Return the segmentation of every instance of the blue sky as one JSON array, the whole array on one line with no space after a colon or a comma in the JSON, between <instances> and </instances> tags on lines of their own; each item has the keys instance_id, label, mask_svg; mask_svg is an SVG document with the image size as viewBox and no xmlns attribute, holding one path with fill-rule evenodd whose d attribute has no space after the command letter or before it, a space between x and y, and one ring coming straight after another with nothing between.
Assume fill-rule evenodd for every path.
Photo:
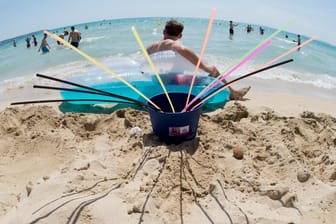
<instances>
[{"instance_id":1,"label":"blue sky","mask_svg":"<svg viewBox=\"0 0 336 224\"><path fill-rule=\"evenodd\" d=\"M280 27L292 19L296 19L295 24L288 28L288 31L309 36L317 36L319 39L336 45L336 34L334 25L336 18L336 8L334 0L229 0L129 0L37 0L33 1L19 0L0 0L0 25L1 29L0 36L0 40L11 38L38 30L56 28L69 25L107 19L120 18L161 16L176 17L180 16L209 18L210 14L212 8L216 8L216 19L231 20L241 22L260 24L276 28Z\"/></svg>"}]
</instances>

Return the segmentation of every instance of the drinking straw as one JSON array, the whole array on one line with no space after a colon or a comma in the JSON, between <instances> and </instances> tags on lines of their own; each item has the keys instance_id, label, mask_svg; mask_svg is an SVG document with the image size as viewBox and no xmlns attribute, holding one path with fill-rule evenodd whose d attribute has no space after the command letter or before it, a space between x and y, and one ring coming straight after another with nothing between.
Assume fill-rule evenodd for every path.
<instances>
[{"instance_id":1,"label":"drinking straw","mask_svg":"<svg viewBox=\"0 0 336 224\"><path fill-rule=\"evenodd\" d=\"M275 36L283 30L287 28L287 27L295 22L295 20L293 19L286 24L264 39L257 45L252 49L245 54L239 59L236 61L240 61L242 60L250 54L259 47L267 41L274 37ZM208 90L209 86L211 85L222 77L226 71L233 67L236 63L235 61L232 65L228 66L228 68L223 72L223 75L218 76L216 80L213 81L202 91L193 99L193 101L198 100L196 99L200 98L200 95L204 95L204 92ZM183 111L185 111L191 104L190 102L184 109Z\"/></svg>"},{"instance_id":2,"label":"drinking straw","mask_svg":"<svg viewBox=\"0 0 336 224\"><path fill-rule=\"evenodd\" d=\"M185 106L187 106L189 102L190 97L195 80L196 76L197 73L201 62L203 57L204 53L208 40L209 36L212 26L213 21L216 13L216 9L214 7L211 12L211 13L210 17L206 34L205 39L204 39L202 48L200 53L199 58L196 65L193 75L189 90Z\"/></svg>"},{"instance_id":3,"label":"drinking straw","mask_svg":"<svg viewBox=\"0 0 336 224\"><path fill-rule=\"evenodd\" d=\"M70 48L88 60L102 69L106 72L113 76L115 78L119 80L129 87L142 97L147 101L151 103L156 109L161 110L158 106L142 93L132 85L124 79L111 70L106 66L87 54L77 48L73 46L69 43L55 34L53 34L47 31L45 31L43 32L54 39L59 41L66 46Z\"/></svg>"},{"instance_id":4,"label":"drinking straw","mask_svg":"<svg viewBox=\"0 0 336 224\"><path fill-rule=\"evenodd\" d=\"M142 102L131 98L120 95L115 94L105 91L97 89L83 85L68 81L57 78L44 75L40 74L36 74L37 77L39 77L51 80L56 81L67 84L79 87L93 91L98 93L99 94L113 97L123 99L129 101L134 102L140 105L147 105ZM74 91L79 91L77 90L71 90Z\"/></svg>"},{"instance_id":5,"label":"drinking straw","mask_svg":"<svg viewBox=\"0 0 336 224\"><path fill-rule=\"evenodd\" d=\"M268 46L271 44L272 40L270 39L261 46L258 48L243 60L235 66L224 75L208 88L208 90L209 90L213 88L226 78L229 75L237 69L242 65L249 61L251 59L266 48Z\"/></svg>"},{"instance_id":6,"label":"drinking straw","mask_svg":"<svg viewBox=\"0 0 336 224\"><path fill-rule=\"evenodd\" d=\"M210 93L198 103L194 106L193 105L192 110L197 107L201 104L208 100L217 94L225 88L229 87L230 86L234 83L238 82L238 81L246 78L253 75L264 71L281 65L286 64L293 61L293 59L288 59L290 60L286 60L273 65L268 66L264 66L264 67L247 74L239 77L231 81L226 83L218 88L214 90Z\"/></svg>"},{"instance_id":7,"label":"drinking straw","mask_svg":"<svg viewBox=\"0 0 336 224\"><path fill-rule=\"evenodd\" d=\"M12 102L11 105L16 105L29 104L42 103L46 103L63 102L79 102L86 101L101 102L118 103L133 104L137 105L136 103L132 102L123 101L113 100L93 99L55 99L51 100L44 100L26 101L16 102ZM147 107L148 107L148 105L144 105Z\"/></svg>"},{"instance_id":8,"label":"drinking straw","mask_svg":"<svg viewBox=\"0 0 336 224\"><path fill-rule=\"evenodd\" d=\"M244 78L249 76L263 71L289 62L291 61L285 62L287 61L278 64L267 67L269 65L277 61L295 51L299 48L300 48L306 45L315 39L317 38L314 36L297 46L292 48L286 52L268 62L260 66L256 69L250 73L234 80L230 82L225 84L225 85L220 87L216 90L211 93L203 99L197 105L193 107L193 109L195 108L202 103L203 103L208 100L219 92L225 88L230 86L237 81Z\"/></svg>"},{"instance_id":9,"label":"drinking straw","mask_svg":"<svg viewBox=\"0 0 336 224\"><path fill-rule=\"evenodd\" d=\"M88 94L98 95L102 96L106 96L114 98L120 98L128 101L132 103L132 104L136 104L142 106L147 106L146 104L141 102L142 101L132 100L127 100L132 98L125 97L118 95L113 96L109 94L106 94L92 91L77 89L65 88L61 87L45 86L38 85L34 85L33 88L45 89L54 90L59 90L72 92L76 92ZM94 101L94 99L90 100L93 101Z\"/></svg>"},{"instance_id":10,"label":"drinking straw","mask_svg":"<svg viewBox=\"0 0 336 224\"><path fill-rule=\"evenodd\" d=\"M235 66L223 76L219 79L217 79L217 82L216 82L209 87L209 86L195 97L182 111L183 112L185 112L189 106L193 103L199 98L205 94L211 89L213 88L221 81L226 77L233 72L242 65L247 62L263 50L272 42L271 39L270 39L261 46L258 48L244 59L239 63Z\"/></svg>"},{"instance_id":11,"label":"drinking straw","mask_svg":"<svg viewBox=\"0 0 336 224\"><path fill-rule=\"evenodd\" d=\"M132 30L132 31L135 37L147 60L151 67L159 82L167 98L172 110L172 112L175 112L175 110L170 98L166 89L163 82L162 81L159 74L148 53L145 47L144 46L143 42L142 42L138 33L135 27L133 25Z\"/></svg>"}]
</instances>

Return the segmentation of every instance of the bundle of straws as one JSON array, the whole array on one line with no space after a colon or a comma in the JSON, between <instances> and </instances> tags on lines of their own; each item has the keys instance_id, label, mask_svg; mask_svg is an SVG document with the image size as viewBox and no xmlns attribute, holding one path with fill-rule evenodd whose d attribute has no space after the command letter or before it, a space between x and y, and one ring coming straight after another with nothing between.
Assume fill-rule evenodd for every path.
<instances>
[{"instance_id":1,"label":"bundle of straws","mask_svg":"<svg viewBox=\"0 0 336 224\"><path fill-rule=\"evenodd\" d=\"M286 64L293 61L293 59L286 60L275 64L272 64L314 40L316 37L311 38L301 44L294 47L281 55L262 65L261 65L253 71L216 88L223 80L236 70L270 45L272 41L271 39L294 22L294 20L292 20L264 39L249 51L231 65L220 75L195 97L190 101L190 96L200 64L202 60L211 30L216 11L216 9L212 9L207 30L197 64L196 64L189 90L185 106L182 112L193 110L200 105L204 103L224 89L241 80L256 74L278 66ZM79 84L55 78L40 74L37 74L38 77L60 82L82 88L80 89L73 89L48 86L35 85L32 87L37 88L58 90L78 92L108 96L119 99L121 100L77 99L69 99L43 100L14 102L10 104L12 105L40 103L63 102L86 101L91 101L113 103L119 103L134 104L146 108L151 107L161 111L161 108L154 103L149 98L120 76L98 61L77 48L73 46L56 35L46 31L44 32L54 39L62 43L105 71L110 74L115 78L122 82L134 91L148 102L147 104L135 99L115 94ZM176 112L168 93L163 83L157 70L141 40L139 35L135 27L132 27L132 31L147 60L160 84L169 102L172 112ZM200 99L200 102L195 105L196 100Z\"/></svg>"}]
</instances>

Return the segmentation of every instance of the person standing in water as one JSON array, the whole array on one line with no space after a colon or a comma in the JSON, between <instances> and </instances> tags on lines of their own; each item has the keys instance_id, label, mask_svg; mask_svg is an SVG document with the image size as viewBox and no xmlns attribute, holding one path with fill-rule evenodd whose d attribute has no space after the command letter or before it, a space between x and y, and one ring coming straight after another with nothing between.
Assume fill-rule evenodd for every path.
<instances>
[{"instance_id":1,"label":"person standing in water","mask_svg":"<svg viewBox=\"0 0 336 224\"><path fill-rule=\"evenodd\" d=\"M264 30L260 25L259 29L260 35L263 35L264 34Z\"/></svg>"},{"instance_id":2,"label":"person standing in water","mask_svg":"<svg viewBox=\"0 0 336 224\"><path fill-rule=\"evenodd\" d=\"M299 34L297 36L297 45L301 45L301 38ZM300 51L300 48L296 49L299 51Z\"/></svg>"},{"instance_id":3,"label":"person standing in water","mask_svg":"<svg viewBox=\"0 0 336 224\"><path fill-rule=\"evenodd\" d=\"M43 53L47 53L49 52L51 47L49 45L49 43L48 45L46 38L47 40L47 34L45 33L43 38L41 42L41 44L38 50L38 52L40 52L41 48Z\"/></svg>"},{"instance_id":4,"label":"person standing in water","mask_svg":"<svg viewBox=\"0 0 336 224\"><path fill-rule=\"evenodd\" d=\"M77 48L78 48L80 40L81 40L81 34L77 29L76 30L74 26L71 27L71 33L70 31L68 42L72 43L70 44L72 45Z\"/></svg>"},{"instance_id":5,"label":"person standing in water","mask_svg":"<svg viewBox=\"0 0 336 224\"><path fill-rule=\"evenodd\" d=\"M36 47L38 43L37 40L36 36L34 34L32 35L34 46Z\"/></svg>"},{"instance_id":6,"label":"person standing in water","mask_svg":"<svg viewBox=\"0 0 336 224\"><path fill-rule=\"evenodd\" d=\"M182 33L184 28L183 24L178 21L174 19L170 19L172 20L167 21L165 27L163 31L163 39L155 42L149 45L147 49L148 54L152 54L157 52L169 50L175 51L192 63L192 64L196 66L199 59L197 55L193 51L182 44L180 40L182 37ZM230 87L228 87L230 91L230 100L240 100L246 95L250 88L250 87L243 88L239 90L236 90ZM202 62L200 64L200 69L201 69L210 74L210 76L217 77L221 74L220 73L217 68L213 65L209 65ZM223 83L226 83L225 79Z\"/></svg>"},{"instance_id":7,"label":"person standing in water","mask_svg":"<svg viewBox=\"0 0 336 224\"><path fill-rule=\"evenodd\" d=\"M26 40L25 38L27 48L30 48L31 45L30 44L31 39L27 36Z\"/></svg>"},{"instance_id":8,"label":"person standing in water","mask_svg":"<svg viewBox=\"0 0 336 224\"><path fill-rule=\"evenodd\" d=\"M301 43L301 38L299 34L297 36L297 40L293 40L293 42L297 42L297 45L300 45ZM300 48L298 48L297 51L300 51Z\"/></svg>"},{"instance_id":9,"label":"person standing in water","mask_svg":"<svg viewBox=\"0 0 336 224\"><path fill-rule=\"evenodd\" d=\"M234 27L238 26L238 24L234 24L231 20L229 23L229 38L232 40L234 33Z\"/></svg>"}]
</instances>

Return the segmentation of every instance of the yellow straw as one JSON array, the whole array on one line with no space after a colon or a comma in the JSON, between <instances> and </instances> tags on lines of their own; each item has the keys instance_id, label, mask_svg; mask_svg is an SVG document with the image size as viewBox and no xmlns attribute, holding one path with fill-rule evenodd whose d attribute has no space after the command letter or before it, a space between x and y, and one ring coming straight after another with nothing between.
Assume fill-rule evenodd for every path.
<instances>
[{"instance_id":1,"label":"yellow straw","mask_svg":"<svg viewBox=\"0 0 336 224\"><path fill-rule=\"evenodd\" d=\"M201 51L199 57L198 61L195 68L192 80L190 86L185 106L187 106L189 102L190 97L196 76L197 73L201 62L203 57L207 42L208 42L209 35L211 30L213 21L216 13L216 9L214 7L211 12L211 16L210 17L206 34Z\"/></svg>"},{"instance_id":2,"label":"yellow straw","mask_svg":"<svg viewBox=\"0 0 336 224\"><path fill-rule=\"evenodd\" d=\"M166 89L162 81L158 72L151 59L138 34L135 27L133 25L132 30L132 31L135 37L143 52L152 69L158 80L161 85L161 86L165 93L170 105L173 112L175 112L175 110L170 98Z\"/></svg>"},{"instance_id":3,"label":"yellow straw","mask_svg":"<svg viewBox=\"0 0 336 224\"><path fill-rule=\"evenodd\" d=\"M156 109L161 110L161 108L159 107L142 93L132 85L124 79L111 70L106 66L98 61L72 45L63 39L58 36L47 31L44 31L44 33L45 33L54 39L55 39L61 42L61 43L75 51L82 56L94 64L101 68L106 72L110 74L115 78L119 80L129 87L142 97L152 104Z\"/></svg>"}]
</instances>

